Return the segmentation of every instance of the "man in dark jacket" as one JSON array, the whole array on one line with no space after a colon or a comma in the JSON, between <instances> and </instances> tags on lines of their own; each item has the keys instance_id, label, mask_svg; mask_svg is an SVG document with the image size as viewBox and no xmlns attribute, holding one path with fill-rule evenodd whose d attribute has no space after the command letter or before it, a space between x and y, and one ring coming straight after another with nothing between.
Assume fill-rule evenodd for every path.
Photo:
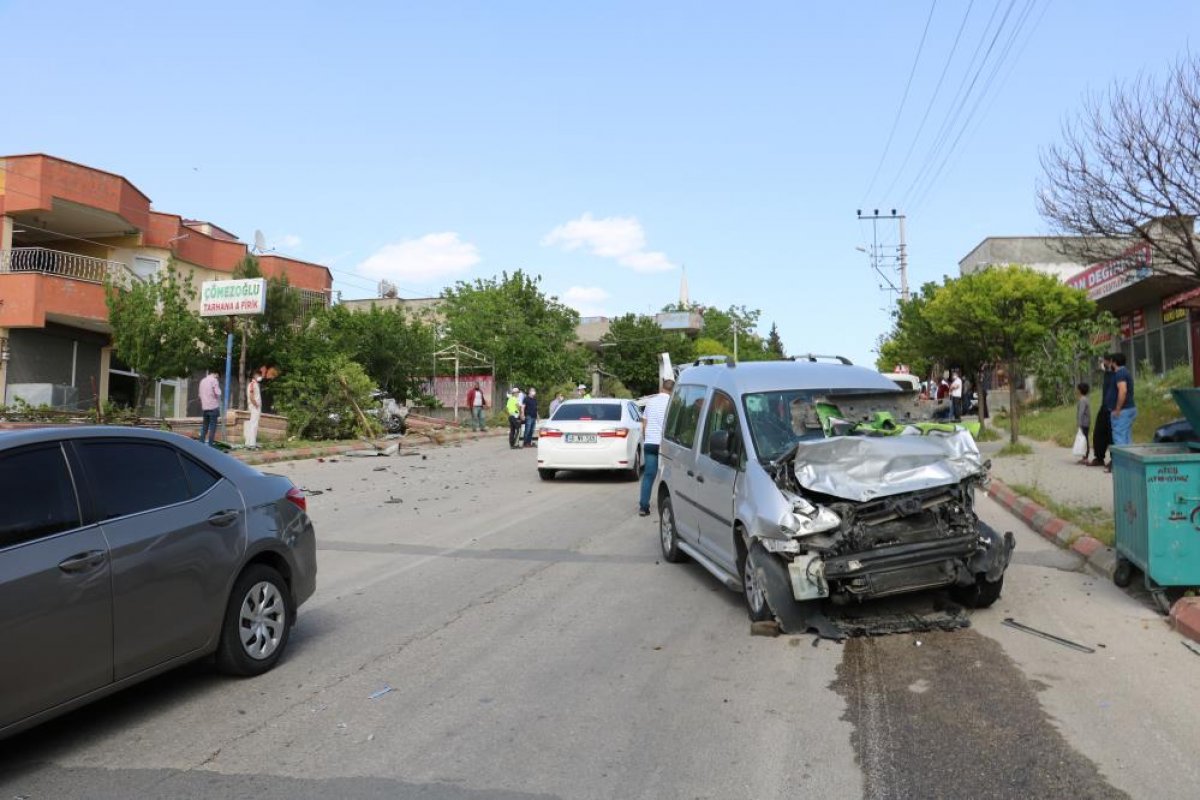
<instances>
[{"instance_id":1,"label":"man in dark jacket","mask_svg":"<svg viewBox=\"0 0 1200 800\"><path fill-rule=\"evenodd\" d=\"M1112 409L1115 404L1116 395L1115 384L1113 377L1115 369L1111 354L1105 354L1101 361L1101 367L1103 374L1103 380L1100 406L1097 412L1093 436L1093 450L1094 456L1091 462L1091 466L1105 466L1105 460L1108 448L1112 442Z\"/></svg>"},{"instance_id":2,"label":"man in dark jacket","mask_svg":"<svg viewBox=\"0 0 1200 800\"><path fill-rule=\"evenodd\" d=\"M523 447L532 447L533 435L537 420L538 414L538 403L536 397L536 388L530 387L524 399L524 430Z\"/></svg>"}]
</instances>

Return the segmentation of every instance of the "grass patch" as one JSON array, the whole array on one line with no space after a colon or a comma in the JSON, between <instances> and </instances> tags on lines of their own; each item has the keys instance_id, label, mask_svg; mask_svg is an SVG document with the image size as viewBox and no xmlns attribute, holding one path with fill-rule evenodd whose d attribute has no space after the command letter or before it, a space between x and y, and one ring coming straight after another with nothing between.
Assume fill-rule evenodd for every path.
<instances>
[{"instance_id":1,"label":"grass patch","mask_svg":"<svg viewBox=\"0 0 1200 800\"><path fill-rule=\"evenodd\" d=\"M1002 438L999 432L993 427L981 427L975 438L977 442L985 442L998 441Z\"/></svg>"},{"instance_id":2,"label":"grass patch","mask_svg":"<svg viewBox=\"0 0 1200 800\"><path fill-rule=\"evenodd\" d=\"M1037 487L1023 484L1009 484L1009 488L1014 492L1031 500L1047 509L1056 516L1061 518L1078 527L1108 546L1112 546L1115 535L1113 516L1099 507L1079 507L1062 504L1052 499Z\"/></svg>"},{"instance_id":3,"label":"grass patch","mask_svg":"<svg viewBox=\"0 0 1200 800\"><path fill-rule=\"evenodd\" d=\"M1003 457L1008 456L1030 455L1033 451L1032 447L1021 442L1009 443L997 452L997 456Z\"/></svg>"},{"instance_id":4,"label":"grass patch","mask_svg":"<svg viewBox=\"0 0 1200 800\"><path fill-rule=\"evenodd\" d=\"M1135 394L1138 412L1133 429L1132 438L1134 442L1150 442L1156 429L1166 423L1180 418L1182 414L1170 394L1170 388L1189 388L1193 385L1190 367L1178 367L1163 375L1135 379ZM1025 408L1020 411L1019 435L1039 441L1052 442L1064 448L1072 447L1077 429L1075 404L1049 408ZM1100 386L1095 386L1089 396L1091 403L1091 422L1093 426L1102 400ZM991 418L996 427L1009 431L1010 423L1007 413L998 412Z\"/></svg>"}]
</instances>

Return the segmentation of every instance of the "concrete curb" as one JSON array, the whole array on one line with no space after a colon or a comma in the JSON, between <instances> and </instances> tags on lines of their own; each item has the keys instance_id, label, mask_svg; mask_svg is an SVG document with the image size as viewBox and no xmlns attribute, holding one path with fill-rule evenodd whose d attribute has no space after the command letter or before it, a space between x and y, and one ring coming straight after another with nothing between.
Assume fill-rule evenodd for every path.
<instances>
[{"instance_id":1,"label":"concrete curb","mask_svg":"<svg viewBox=\"0 0 1200 800\"><path fill-rule=\"evenodd\" d=\"M321 458L339 455L366 448L364 441L334 445L259 451L235 450L227 454L251 466L256 466L287 461ZM443 431L445 439L441 444L426 437L415 443L401 443L402 449L411 450L424 446L432 445L439 446L479 438L489 438L508 434L506 430L488 430L481 434L467 431Z\"/></svg>"},{"instance_id":2,"label":"concrete curb","mask_svg":"<svg viewBox=\"0 0 1200 800\"><path fill-rule=\"evenodd\" d=\"M1087 566L1098 575L1111 580L1116 562L1115 551L1098 540L1086 534L1083 530L1056 516L1049 510L1029 499L1014 492L1000 480L994 478L990 481L987 491L989 496L1024 521L1034 530L1048 540L1060 547L1074 551L1084 557Z\"/></svg>"},{"instance_id":3,"label":"concrete curb","mask_svg":"<svg viewBox=\"0 0 1200 800\"><path fill-rule=\"evenodd\" d=\"M1012 513L1023 520L1040 535L1062 548L1071 550L1084 557L1086 566L1095 574L1111 580L1117 564L1117 559L1115 550L1031 500L1015 493L1000 480L992 478L987 489L987 494ZM1169 616L1172 625L1176 631L1200 643L1200 597L1184 597L1174 603Z\"/></svg>"}]
</instances>

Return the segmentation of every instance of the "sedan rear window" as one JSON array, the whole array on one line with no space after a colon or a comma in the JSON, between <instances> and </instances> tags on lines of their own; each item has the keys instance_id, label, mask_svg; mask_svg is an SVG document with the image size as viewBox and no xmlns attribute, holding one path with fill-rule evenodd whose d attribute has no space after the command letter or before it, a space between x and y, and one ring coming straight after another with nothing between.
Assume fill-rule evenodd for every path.
<instances>
[{"instance_id":1,"label":"sedan rear window","mask_svg":"<svg viewBox=\"0 0 1200 800\"><path fill-rule=\"evenodd\" d=\"M611 403L579 403L561 405L556 411L552 419L556 421L620 421L622 414L621 404Z\"/></svg>"},{"instance_id":2,"label":"sedan rear window","mask_svg":"<svg viewBox=\"0 0 1200 800\"><path fill-rule=\"evenodd\" d=\"M139 442L99 441L82 443L79 447L80 454L87 468L101 520L109 519L187 501L191 493L177 451L169 446Z\"/></svg>"}]
</instances>

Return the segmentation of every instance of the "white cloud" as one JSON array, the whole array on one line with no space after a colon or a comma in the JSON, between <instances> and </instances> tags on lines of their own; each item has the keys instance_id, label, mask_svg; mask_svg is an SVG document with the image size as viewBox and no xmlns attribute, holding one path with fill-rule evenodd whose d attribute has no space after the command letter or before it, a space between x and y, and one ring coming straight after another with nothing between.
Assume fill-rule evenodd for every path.
<instances>
[{"instance_id":1,"label":"white cloud","mask_svg":"<svg viewBox=\"0 0 1200 800\"><path fill-rule=\"evenodd\" d=\"M298 235L292 234L286 234L280 238L276 244L277 247L287 250L293 250L299 248L302 243L302 239Z\"/></svg>"},{"instance_id":2,"label":"white cloud","mask_svg":"<svg viewBox=\"0 0 1200 800\"><path fill-rule=\"evenodd\" d=\"M596 256L615 259L620 264L642 272L666 271L675 267L663 252L646 251L646 235L641 223L634 217L610 217L598 219L585 212L578 218L558 226L543 238L542 246L558 246L567 251L584 249Z\"/></svg>"},{"instance_id":3,"label":"white cloud","mask_svg":"<svg viewBox=\"0 0 1200 800\"><path fill-rule=\"evenodd\" d=\"M599 287L590 287L572 286L566 290L562 298L563 303L579 312L580 316L605 316L606 312L603 303L611 296L607 291Z\"/></svg>"},{"instance_id":4,"label":"white cloud","mask_svg":"<svg viewBox=\"0 0 1200 800\"><path fill-rule=\"evenodd\" d=\"M479 250L475 245L461 240L456 232L430 233L417 239L409 239L386 245L358 265L357 272L373 279L385 279L402 282L419 283L433 282L459 274L480 262Z\"/></svg>"}]
</instances>

